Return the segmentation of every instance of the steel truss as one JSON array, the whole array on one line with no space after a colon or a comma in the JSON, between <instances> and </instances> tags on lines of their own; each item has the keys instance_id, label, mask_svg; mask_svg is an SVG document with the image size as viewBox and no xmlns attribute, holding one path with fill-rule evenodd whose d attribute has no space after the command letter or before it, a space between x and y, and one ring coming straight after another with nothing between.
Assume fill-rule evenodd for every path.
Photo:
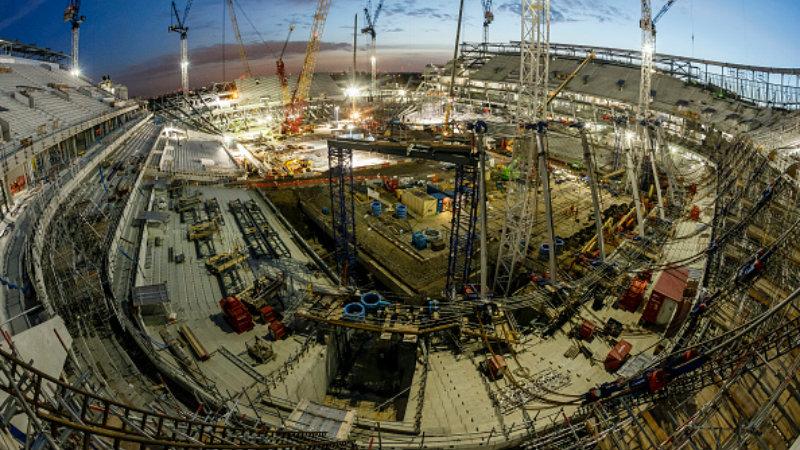
<instances>
[{"instance_id":1,"label":"steel truss","mask_svg":"<svg viewBox=\"0 0 800 450\"><path fill-rule=\"evenodd\" d=\"M455 172L454 195L452 210L451 228L445 294L448 299L453 300L460 294L464 286L469 283L472 272L472 261L475 251L475 244L477 220L478 194L478 168L474 165L458 165Z\"/></svg>"},{"instance_id":2,"label":"steel truss","mask_svg":"<svg viewBox=\"0 0 800 450\"><path fill-rule=\"evenodd\" d=\"M337 263L337 267L342 284L347 285L351 281L349 276L357 261L355 209L354 184L352 161L353 151L351 147L335 145L329 142L328 149L329 171L329 189L331 202L330 211L331 215L332 233L335 245L335 255Z\"/></svg>"},{"instance_id":3,"label":"steel truss","mask_svg":"<svg viewBox=\"0 0 800 450\"><path fill-rule=\"evenodd\" d=\"M657 72L677 78L687 83L706 87L713 90L717 96L732 98L752 103L758 106L773 107L789 109L800 109L800 69L778 68L735 64L711 60L653 53L653 67ZM591 51L596 53L596 62L603 62L632 67L641 66L641 50L633 50L568 44L550 43L550 56L578 59L584 59ZM509 54L518 55L520 51L520 42L494 43L471 42L462 44L461 54L468 66L474 61L478 61L486 55Z\"/></svg>"},{"instance_id":4,"label":"steel truss","mask_svg":"<svg viewBox=\"0 0 800 450\"><path fill-rule=\"evenodd\" d=\"M546 155L541 136L534 137L535 122L543 117L548 93L550 16L550 0L521 0L521 11L520 71L517 102L517 125L522 127L517 136L513 162L514 170L517 174L509 185L506 200L506 216L500 239L493 288L499 295L509 295L519 265L525 260L537 211L538 183L547 184L546 160L543 170L535 171L537 155ZM539 133L544 134L544 128L539 126ZM551 250L555 247L551 241Z\"/></svg>"}]
</instances>

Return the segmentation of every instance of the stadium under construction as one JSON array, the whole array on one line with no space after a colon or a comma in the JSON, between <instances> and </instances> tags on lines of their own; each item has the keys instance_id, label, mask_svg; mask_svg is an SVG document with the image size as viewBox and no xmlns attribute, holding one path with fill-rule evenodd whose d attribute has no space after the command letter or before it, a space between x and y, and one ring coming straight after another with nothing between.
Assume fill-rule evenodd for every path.
<instances>
[{"instance_id":1,"label":"stadium under construction","mask_svg":"<svg viewBox=\"0 0 800 450\"><path fill-rule=\"evenodd\" d=\"M96 84L79 72L80 1L71 1L65 15L73 34L71 55L10 40L0 40L0 198L0 324L0 447L34 449L298 448L425 449L800 449L800 114L800 69L760 67L655 53L655 25L676 0L654 11L642 0L640 51L550 42L550 0L521 0L520 40L505 43L460 41L460 13L451 60L418 73L384 73L376 68L376 26L384 1L367 2L364 19L372 70L325 74L314 69L331 0L298 5L312 21L300 75L288 75L281 52L272 74L253 74L239 30L233 0L226 2L246 73L239 79L191 89L186 9L172 2L173 26L181 42L180 91L144 100L128 98L128 89L108 77ZM485 31L495 19L491 1L482 1Z\"/></svg>"}]
</instances>

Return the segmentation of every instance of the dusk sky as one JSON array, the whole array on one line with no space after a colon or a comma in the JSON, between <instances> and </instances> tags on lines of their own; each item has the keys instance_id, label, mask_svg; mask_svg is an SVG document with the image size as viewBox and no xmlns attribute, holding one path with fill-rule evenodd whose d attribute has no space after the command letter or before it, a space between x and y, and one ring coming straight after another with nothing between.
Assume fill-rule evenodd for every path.
<instances>
[{"instance_id":1,"label":"dusk sky","mask_svg":"<svg viewBox=\"0 0 800 450\"><path fill-rule=\"evenodd\" d=\"M800 0L679 0L658 25L658 52L756 65L788 67L800 67L799 30ZM81 29L81 64L83 72L97 81L103 73L130 86L132 95L148 95L176 89L179 84L178 60L179 36L166 30L170 22L170 1L164 0L83 0L81 13L88 17ZM380 70L399 71L418 71L427 63L443 63L452 54L459 0L385 0L384 10L377 24ZM291 22L297 24L286 59L289 70L295 73L302 59L316 0L236 0L239 23L256 74L273 74L276 55ZM638 0L552 0L552 41L636 49L640 41ZM190 85L196 86L222 80L222 41L225 34L227 80L241 75L242 69L228 15L222 16L226 0L195 0L188 17L190 56ZM0 0L0 38L18 40L69 53L69 25L62 21L67 0ZM353 15L359 13L359 27L364 24L362 11L366 0L333 0L324 35L317 67L318 71L341 71L349 68ZM490 28L490 40L504 42L519 39L519 0L495 0L495 21ZM482 14L480 0L465 0L463 41L479 41L482 37ZM368 62L365 54L359 58L360 70L367 70ZM666 2L653 0L654 13ZM360 44L368 43L366 35L359 35ZM179 9L183 9L186 0L178 0Z\"/></svg>"}]
</instances>

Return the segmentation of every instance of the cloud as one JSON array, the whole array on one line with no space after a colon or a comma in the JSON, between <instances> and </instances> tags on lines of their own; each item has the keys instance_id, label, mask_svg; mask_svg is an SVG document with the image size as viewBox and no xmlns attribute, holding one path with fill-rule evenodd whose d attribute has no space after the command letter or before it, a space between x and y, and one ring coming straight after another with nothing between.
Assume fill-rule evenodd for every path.
<instances>
[{"instance_id":1,"label":"cloud","mask_svg":"<svg viewBox=\"0 0 800 450\"><path fill-rule=\"evenodd\" d=\"M629 20L630 16L619 8L613 4L611 0L554 0L551 4L551 23L579 22L586 21L604 23ZM507 0L496 7L497 11L508 12L519 15L521 8L521 1Z\"/></svg>"},{"instance_id":2,"label":"cloud","mask_svg":"<svg viewBox=\"0 0 800 450\"><path fill-rule=\"evenodd\" d=\"M400 0L392 3L384 7L383 11L385 16L401 15L413 18L430 18L440 20L455 20L456 15L434 7L428 6L419 6L417 0ZM429 5L428 1L423 3Z\"/></svg>"},{"instance_id":3,"label":"cloud","mask_svg":"<svg viewBox=\"0 0 800 450\"><path fill-rule=\"evenodd\" d=\"M0 22L0 30L4 29L16 21L27 15L43 4L45 0L23 0L15 3L20 3L24 6L19 7L15 13L5 16ZM6 6L1 9L12 8L7 3Z\"/></svg>"},{"instance_id":4,"label":"cloud","mask_svg":"<svg viewBox=\"0 0 800 450\"><path fill-rule=\"evenodd\" d=\"M114 80L128 86L130 94L134 96L152 96L175 91L179 88L179 54L171 54L160 58L155 58L112 73ZM378 67L379 72L419 72L429 63L442 64L448 60L452 50L429 45L410 47L406 45L381 45ZM190 63L189 77L191 87L207 86L215 82L223 81L222 70L221 45L190 50ZM315 71L319 73L337 73L348 69L352 54L351 43L323 42L319 52ZM271 50L279 44L271 41L268 49L258 49L256 45L248 46L248 59L254 75L275 75L275 57ZM303 62L306 42L291 42L284 59L289 77L296 77ZM229 45L225 48L226 56L226 77L228 81L240 76L244 71L238 56L238 46ZM358 71L369 71L369 62L364 53L359 53L358 62Z\"/></svg>"}]
</instances>

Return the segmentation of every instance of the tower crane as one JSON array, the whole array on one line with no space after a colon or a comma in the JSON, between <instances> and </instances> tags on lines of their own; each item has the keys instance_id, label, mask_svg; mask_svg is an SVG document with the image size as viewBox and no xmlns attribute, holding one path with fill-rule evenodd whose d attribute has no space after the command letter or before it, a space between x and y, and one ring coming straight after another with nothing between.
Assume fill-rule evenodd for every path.
<instances>
[{"instance_id":1,"label":"tower crane","mask_svg":"<svg viewBox=\"0 0 800 450\"><path fill-rule=\"evenodd\" d=\"M320 41L331 5L331 0L318 0L313 22L311 28L310 37L307 44L304 62L297 83L293 92L288 106L285 110L285 117L284 121L283 132L298 133L302 124L303 117L302 108L308 96L315 69L316 60L320 45Z\"/></svg>"},{"instance_id":2,"label":"tower crane","mask_svg":"<svg viewBox=\"0 0 800 450\"><path fill-rule=\"evenodd\" d=\"M288 80L283 59L288 43L295 28L295 24L290 24L288 33L276 63L276 73L278 77L281 89L282 106L286 107L291 101L291 96L289 91Z\"/></svg>"},{"instance_id":3,"label":"tower crane","mask_svg":"<svg viewBox=\"0 0 800 450\"><path fill-rule=\"evenodd\" d=\"M483 22L483 46L484 58L488 50L488 35L489 25L494 21L494 15L492 9L492 0L481 0L481 5L482 3L484 21Z\"/></svg>"},{"instance_id":4,"label":"tower crane","mask_svg":"<svg viewBox=\"0 0 800 450\"><path fill-rule=\"evenodd\" d=\"M520 78L518 88L517 120L521 128L515 141L514 163L519 175L511 180L507 195L506 216L500 239L493 287L497 295L510 295L516 271L526 258L534 222L538 209L538 189L541 184L544 199L548 234L550 277L551 281L556 281L555 239L549 185L548 154L545 136L546 130L545 115L548 93L550 14L550 0L521 0Z\"/></svg>"},{"instance_id":5,"label":"tower crane","mask_svg":"<svg viewBox=\"0 0 800 450\"><path fill-rule=\"evenodd\" d=\"M657 206L660 218L665 219L664 206L655 160L656 148L649 134L649 127L646 122L650 120L650 104L652 100L652 75L654 71L654 59L656 40L656 23L661 19L677 0L668 0L656 15L652 17L652 7L651 0L641 0L641 12L640 27L642 31L641 65L640 88L637 110L637 118L640 123L639 129L640 141L643 147L642 156L642 162L649 157L651 165L654 184L657 196ZM642 223L639 228L643 230Z\"/></svg>"},{"instance_id":6,"label":"tower crane","mask_svg":"<svg viewBox=\"0 0 800 450\"><path fill-rule=\"evenodd\" d=\"M382 10L384 1L383 0L379 0L378 4L373 13L369 12L372 6L372 0L367 0L367 3L364 12L366 26L361 29L361 33L370 35L371 41L370 53L371 75L370 96L374 97L376 90L376 77L377 73L376 66L376 33L375 26Z\"/></svg>"},{"instance_id":7,"label":"tower crane","mask_svg":"<svg viewBox=\"0 0 800 450\"><path fill-rule=\"evenodd\" d=\"M646 119L649 112L649 106L651 99L651 86L652 74L654 70L654 64L653 57L655 52L656 36L656 30L655 25L668 11L677 0L668 0L657 14L652 18L651 0L641 0L641 7L642 15L640 21L640 27L642 31L641 68L641 74L639 100L637 114L640 119Z\"/></svg>"},{"instance_id":8,"label":"tower crane","mask_svg":"<svg viewBox=\"0 0 800 450\"><path fill-rule=\"evenodd\" d=\"M232 27L234 34L239 46L239 53L245 72L245 78L251 78L253 74L248 59L245 46L241 35L235 10L233 0L226 0L229 8Z\"/></svg>"},{"instance_id":9,"label":"tower crane","mask_svg":"<svg viewBox=\"0 0 800 450\"><path fill-rule=\"evenodd\" d=\"M180 63L181 75L181 89L185 96L188 93L189 88L188 83L188 68L189 64L188 55L188 45L187 38L188 28L186 25L186 20L193 0L188 0L182 15L179 12L174 0L171 3L174 22L169 26L168 31L179 33L180 37L181 57Z\"/></svg>"},{"instance_id":10,"label":"tower crane","mask_svg":"<svg viewBox=\"0 0 800 450\"><path fill-rule=\"evenodd\" d=\"M460 36L462 23L464 4L464 0L460 0L459 5L459 10L457 24L456 36L452 61L451 75L450 84L448 90L448 96L446 100L443 121L443 136L451 135L450 121L453 105L455 102L455 83L458 64L458 52L460 44Z\"/></svg>"},{"instance_id":11,"label":"tower crane","mask_svg":"<svg viewBox=\"0 0 800 450\"><path fill-rule=\"evenodd\" d=\"M77 77L80 73L79 60L79 30L82 23L86 20L85 16L80 15L81 0L71 0L64 12L64 22L69 22L71 26L72 54L71 66L72 74Z\"/></svg>"}]
</instances>

